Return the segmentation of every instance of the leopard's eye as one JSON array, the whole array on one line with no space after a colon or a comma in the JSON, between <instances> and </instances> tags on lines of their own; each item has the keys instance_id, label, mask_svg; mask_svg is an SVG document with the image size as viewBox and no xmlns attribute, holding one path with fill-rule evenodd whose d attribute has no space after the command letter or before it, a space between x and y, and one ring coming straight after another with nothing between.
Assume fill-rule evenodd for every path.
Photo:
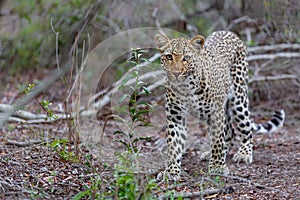
<instances>
[{"instance_id":1,"label":"leopard's eye","mask_svg":"<svg viewBox=\"0 0 300 200\"><path fill-rule=\"evenodd\" d=\"M171 54L167 54L166 56L165 54L166 59L172 61L173 60L173 56Z\"/></svg>"},{"instance_id":2,"label":"leopard's eye","mask_svg":"<svg viewBox=\"0 0 300 200\"><path fill-rule=\"evenodd\" d=\"M183 57L183 61L189 61L190 60L190 56L186 55Z\"/></svg>"}]
</instances>

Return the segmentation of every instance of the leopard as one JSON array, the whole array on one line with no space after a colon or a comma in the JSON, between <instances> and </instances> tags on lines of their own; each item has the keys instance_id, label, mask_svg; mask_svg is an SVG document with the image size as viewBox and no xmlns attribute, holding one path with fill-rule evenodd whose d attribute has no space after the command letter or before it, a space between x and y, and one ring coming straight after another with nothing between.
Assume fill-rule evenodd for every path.
<instances>
[{"instance_id":1,"label":"leopard","mask_svg":"<svg viewBox=\"0 0 300 200\"><path fill-rule=\"evenodd\" d=\"M163 176L175 181L180 179L181 171L181 160L186 147L187 133L187 116L190 115L202 121L205 121L208 126L208 132L210 145L208 168L208 172L228 175L229 171L225 161L229 150L233 144L233 140L238 134L240 137L240 142L238 150L233 156L232 161L237 162L253 163L253 132L262 133L271 133L278 130L283 126L285 118L285 114L284 110L277 110L270 120L261 124L254 123L250 116L248 90L248 75L247 48L245 44L235 33L228 31L215 31L206 38L201 35L197 35L191 38L180 37L173 39L169 39L166 35L158 33L154 37L154 42L160 54L160 60L161 66L166 75L165 94L167 160L166 169L158 175L158 178Z\"/></svg>"}]
</instances>

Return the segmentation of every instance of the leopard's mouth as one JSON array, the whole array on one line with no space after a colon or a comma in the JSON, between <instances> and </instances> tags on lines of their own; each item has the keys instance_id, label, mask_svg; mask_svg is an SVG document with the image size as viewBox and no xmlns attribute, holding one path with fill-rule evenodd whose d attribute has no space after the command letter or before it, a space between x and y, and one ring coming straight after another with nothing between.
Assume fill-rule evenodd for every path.
<instances>
[{"instance_id":1,"label":"leopard's mouth","mask_svg":"<svg viewBox=\"0 0 300 200\"><path fill-rule=\"evenodd\" d=\"M178 73L174 72L168 72L168 79L173 82L183 82L187 79L188 73L184 73L182 72Z\"/></svg>"}]
</instances>

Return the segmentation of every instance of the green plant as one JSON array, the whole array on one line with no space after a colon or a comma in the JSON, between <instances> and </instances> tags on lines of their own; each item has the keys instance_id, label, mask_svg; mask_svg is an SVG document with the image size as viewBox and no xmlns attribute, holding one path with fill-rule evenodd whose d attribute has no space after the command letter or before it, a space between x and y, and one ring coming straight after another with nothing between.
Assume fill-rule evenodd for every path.
<instances>
[{"instance_id":1,"label":"green plant","mask_svg":"<svg viewBox=\"0 0 300 200\"><path fill-rule=\"evenodd\" d=\"M143 81L140 80L140 63L148 60L142 57L142 55L145 51L141 49L133 49L128 60L125 62L131 66L131 72L122 82L118 90L124 93L119 100L119 103L125 103L125 105L118 107L119 114L112 115L113 117L124 125L120 127L123 127L113 133L118 137L115 141L124 145L126 151L120 152L116 152L115 155L118 159L119 162L112 167L112 171L113 179L109 181L101 180L100 176L96 179L92 181L91 185L86 185L86 190L77 194L73 199L77 200L82 198L95 199L104 199L108 198L123 199L155 199L150 192L157 188L156 179L150 179L145 173L140 173L139 164L137 159L139 156L139 142L143 140L150 140L146 137L139 136L138 129L151 125L144 116L151 112L152 106L148 103L144 101L139 101L138 99L141 95L146 96L153 95L148 89ZM128 83L133 80L133 85ZM102 166L107 170L107 165ZM100 194L96 192L101 190Z\"/></svg>"},{"instance_id":2,"label":"green plant","mask_svg":"<svg viewBox=\"0 0 300 200\"><path fill-rule=\"evenodd\" d=\"M39 103L44 110L46 111L47 115L48 116L44 119L47 121L47 120L56 119L58 118L58 116L53 114L53 110L51 109L50 108L51 104L52 106L52 102L50 102L47 100L43 99L43 100L39 102Z\"/></svg>"},{"instance_id":3,"label":"green plant","mask_svg":"<svg viewBox=\"0 0 300 200\"><path fill-rule=\"evenodd\" d=\"M45 99L41 100L41 101L36 98L35 98L36 100L44 111L45 111L47 116L46 115L45 120L57 119L58 117L58 116L54 114L52 108L51 110L52 102L49 101ZM29 83L27 87L23 90L25 94L28 94L35 86L35 84L33 83Z\"/></svg>"},{"instance_id":4,"label":"green plant","mask_svg":"<svg viewBox=\"0 0 300 200\"><path fill-rule=\"evenodd\" d=\"M156 188L156 180L149 180L147 176L139 174L139 164L137 160L139 153L139 142L145 140L149 140L149 137L138 136L138 129L142 127L151 126L150 122L146 120L146 116L152 109L152 105L147 102L137 100L141 96L148 96L153 95L151 91L149 91L144 82L140 80L140 62L149 62L148 60L142 57L142 56L146 51L142 49L132 49L127 64L133 65L132 71L122 82L118 90L126 90L119 100L119 103L128 102L119 110L122 112L126 112L128 118L126 119L119 116L115 116L116 119L121 121L125 128L120 129L114 132L114 134L122 136L122 138L115 140L125 146L126 151L121 153L116 153L116 155L119 159L119 163L114 166L114 191L112 191L115 197L119 199L152 199L150 191ZM130 85L128 81L134 79L134 84Z\"/></svg>"},{"instance_id":5,"label":"green plant","mask_svg":"<svg viewBox=\"0 0 300 200\"><path fill-rule=\"evenodd\" d=\"M225 183L224 180L222 180L220 176L216 176L214 180L217 185L221 188L225 187Z\"/></svg>"},{"instance_id":6,"label":"green plant","mask_svg":"<svg viewBox=\"0 0 300 200\"><path fill-rule=\"evenodd\" d=\"M84 191L80 192L73 197L72 200L79 200L83 198L90 199L104 199L104 195L99 193L99 188L100 188L102 183L101 178L100 176L97 176L90 179L90 184L86 184L84 185L85 189Z\"/></svg>"},{"instance_id":7,"label":"green plant","mask_svg":"<svg viewBox=\"0 0 300 200\"><path fill-rule=\"evenodd\" d=\"M129 89L129 92L124 92L119 101L119 103L123 103L126 100L128 100L128 104L124 105L125 106L119 108L119 111L124 112L128 112L129 116L129 120L124 119L119 116L114 116L116 120L120 120L124 124L126 128L115 131L114 134L122 135L125 136L125 139L120 139L116 140L124 145L128 151L137 153L138 149L138 145L139 141L146 140L150 140L150 138L146 137L137 136L137 131L135 130L139 127L151 126L150 122L148 122L144 117L152 110L152 106L150 103L143 101L138 101L138 96L149 96L154 94L150 91L149 91L144 82L139 79L140 68L139 64L143 61L150 62L141 55L147 51L140 49L133 49L127 62L127 63L131 64L136 68L125 78L124 78L119 88L119 90ZM132 79L134 79L134 85L130 85L126 84Z\"/></svg>"},{"instance_id":8,"label":"green plant","mask_svg":"<svg viewBox=\"0 0 300 200\"><path fill-rule=\"evenodd\" d=\"M121 199L154 199L150 192L157 188L156 181L155 179L149 179L146 175L140 174L136 171L134 170L139 170L130 165L128 161L128 156L132 156L133 153L126 153L119 155L119 163L114 166L114 190L110 192L116 197L114 198Z\"/></svg>"},{"instance_id":9,"label":"green plant","mask_svg":"<svg viewBox=\"0 0 300 200\"><path fill-rule=\"evenodd\" d=\"M55 139L54 141L49 144L49 148L50 147L55 151L57 152L59 156L65 160L71 161L75 162L78 161L78 157L74 154L74 152L67 149L67 145L68 141L67 139Z\"/></svg>"}]
</instances>

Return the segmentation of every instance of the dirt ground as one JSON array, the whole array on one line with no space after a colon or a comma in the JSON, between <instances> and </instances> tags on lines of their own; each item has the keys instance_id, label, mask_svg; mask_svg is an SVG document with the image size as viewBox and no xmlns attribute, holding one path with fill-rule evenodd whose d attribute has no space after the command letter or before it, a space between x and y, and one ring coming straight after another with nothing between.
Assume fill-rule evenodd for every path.
<instances>
[{"instance_id":1,"label":"dirt ground","mask_svg":"<svg viewBox=\"0 0 300 200\"><path fill-rule=\"evenodd\" d=\"M199 186L207 181L207 189L217 189L216 193L209 193L201 197L208 199L300 199L300 117L298 88L294 88L294 93L289 93L289 97L270 101L257 101L253 103L252 108L254 120L260 122L270 115L269 111L280 107L285 109L287 118L285 125L279 132L265 135L259 134L254 134L254 160L253 164L235 163L230 160L237 149L237 144L228 155L227 162L230 172L226 177L221 176L217 186L208 182L216 180L216 176L207 176L207 162L200 159L201 154L208 146L208 139L203 125L191 126L189 130L188 148L184 155L182 167L183 169L182 178L174 189L182 194L186 194L188 199L201 199L198 192L204 189ZM108 121L102 140L96 147L88 147L87 142L80 144L80 160L64 159L61 149L64 145L62 141L57 149L52 138L67 138L67 129L64 121L60 121L53 124L38 124L30 126L10 122L0 130L0 199L69 199L92 184L96 174L110 173L109 168L105 170L104 163L112 167L117 160L113 158L114 152L125 148L115 141L116 137L112 133L116 128L113 121ZM151 137L152 141L142 143L141 156L141 162L154 178L165 167L164 152L166 148L164 136L164 115L162 107L158 107L151 119L153 124L160 124L150 129L143 129L143 136ZM17 98L20 94L15 82L7 82L5 90L1 95L0 103L7 103L13 98ZM61 102L62 86L57 84L49 89L44 95L51 95L54 106ZM37 109L37 103L32 103L25 109L33 111ZM16 78L20 82L29 82L21 76ZM163 184L158 186L162 189L170 187ZM66 149L75 147L71 144L66 144ZM104 121L100 121L100 125L104 125Z\"/></svg>"}]
</instances>

